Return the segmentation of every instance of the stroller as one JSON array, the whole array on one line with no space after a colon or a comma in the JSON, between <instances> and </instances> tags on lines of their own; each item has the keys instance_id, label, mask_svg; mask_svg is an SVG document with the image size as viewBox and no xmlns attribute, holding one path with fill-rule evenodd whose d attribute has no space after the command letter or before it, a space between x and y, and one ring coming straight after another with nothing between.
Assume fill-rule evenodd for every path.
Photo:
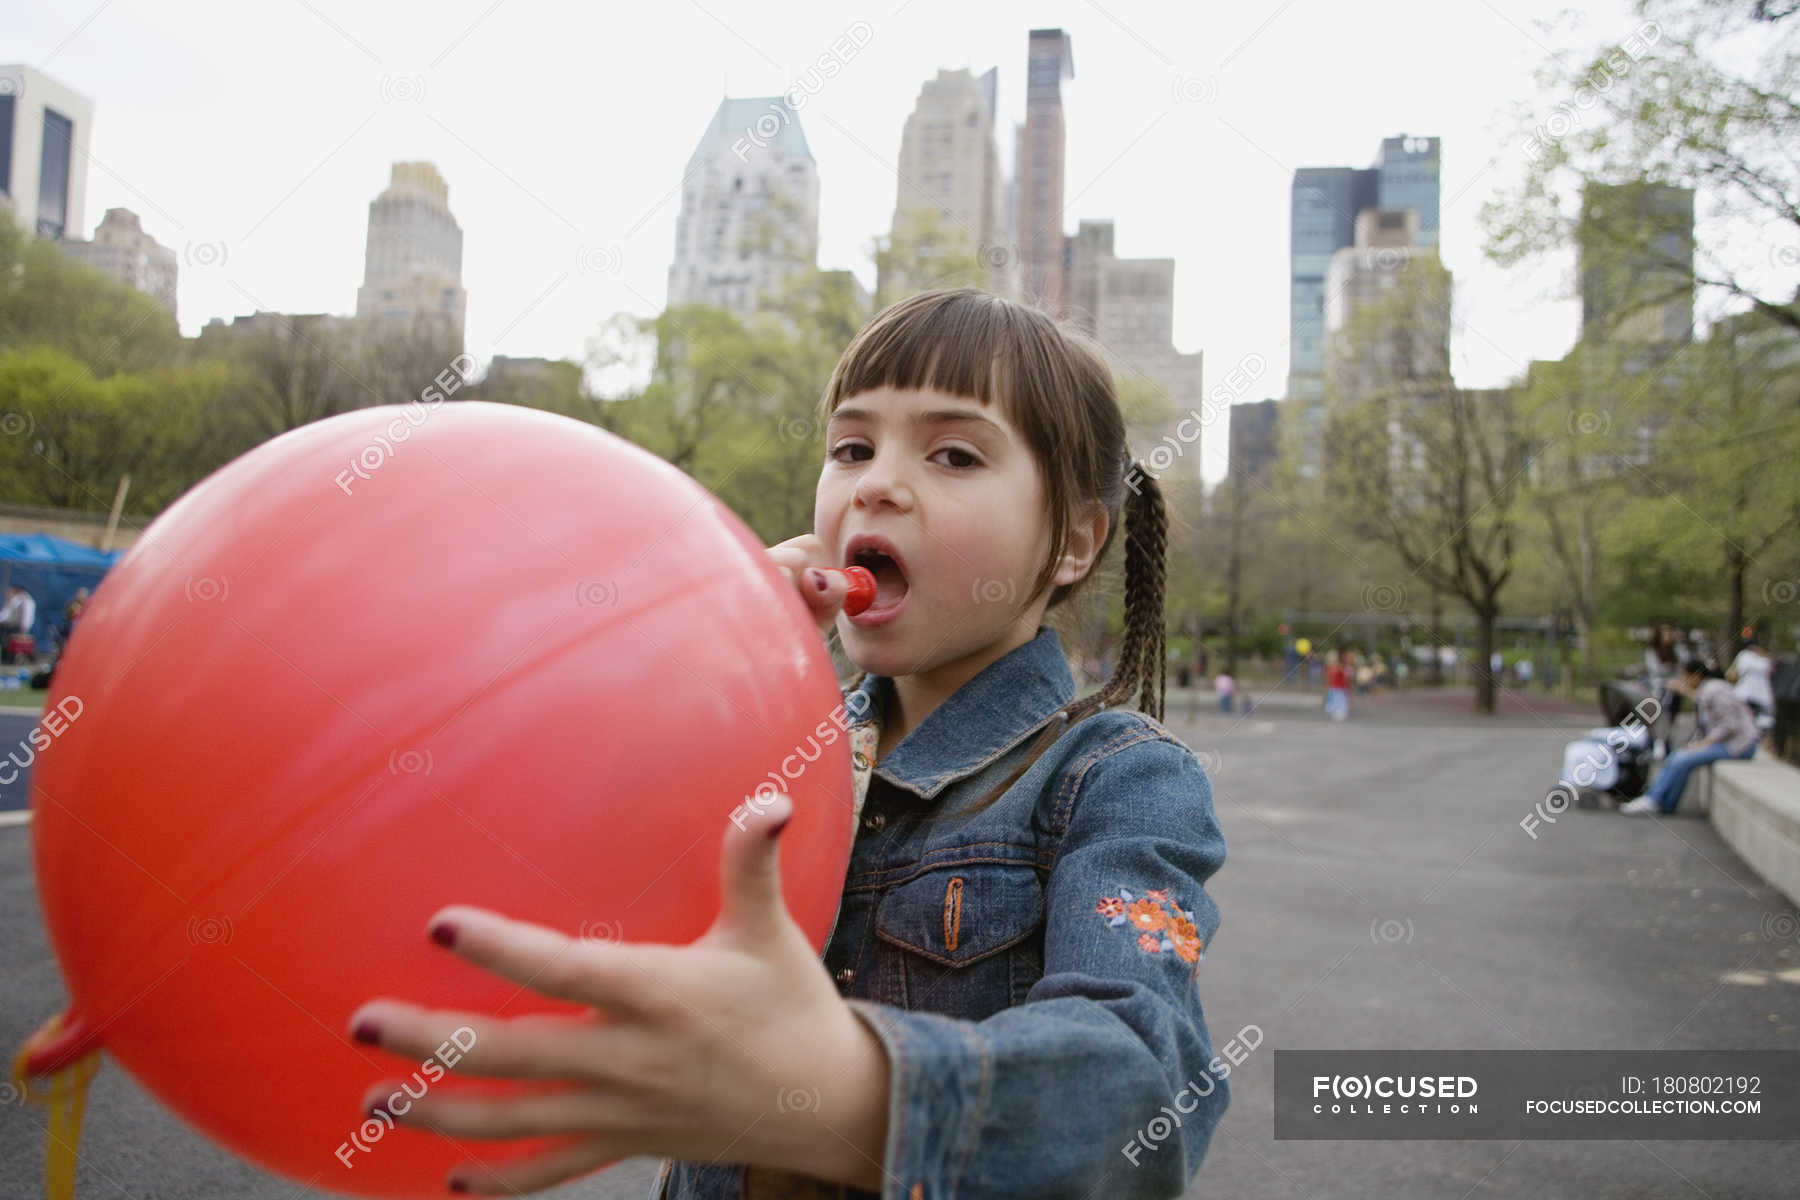
<instances>
[{"instance_id":1,"label":"stroller","mask_svg":"<svg viewBox=\"0 0 1800 1200\"><path fill-rule=\"evenodd\" d=\"M1614 681L1600 686L1600 707L1610 725L1589 730L1585 737L1566 743L1559 781L1548 791L1545 802L1593 810L1609 800L1614 806L1642 795L1648 787L1654 735L1664 718L1663 703L1635 681Z\"/></svg>"}]
</instances>

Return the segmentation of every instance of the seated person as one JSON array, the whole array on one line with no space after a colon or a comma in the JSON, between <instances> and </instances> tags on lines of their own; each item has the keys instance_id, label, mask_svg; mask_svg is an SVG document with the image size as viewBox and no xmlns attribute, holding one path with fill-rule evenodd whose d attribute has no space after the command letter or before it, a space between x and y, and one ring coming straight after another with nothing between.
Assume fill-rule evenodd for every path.
<instances>
[{"instance_id":1,"label":"seated person","mask_svg":"<svg viewBox=\"0 0 1800 1200\"><path fill-rule=\"evenodd\" d=\"M1693 741L1667 758L1646 794L1620 807L1619 812L1632 815L1656 813L1666 815L1675 812L1690 773L1696 767L1726 758L1753 758L1759 736L1750 708L1734 694L1731 685L1699 659L1688 660L1679 679L1671 682L1671 688L1695 700L1699 728Z\"/></svg>"},{"instance_id":2,"label":"seated person","mask_svg":"<svg viewBox=\"0 0 1800 1200\"><path fill-rule=\"evenodd\" d=\"M10 640L14 634L31 633L35 622L35 601L26 589L16 584L7 587L7 594L4 606L0 608L0 661L11 662Z\"/></svg>"}]
</instances>

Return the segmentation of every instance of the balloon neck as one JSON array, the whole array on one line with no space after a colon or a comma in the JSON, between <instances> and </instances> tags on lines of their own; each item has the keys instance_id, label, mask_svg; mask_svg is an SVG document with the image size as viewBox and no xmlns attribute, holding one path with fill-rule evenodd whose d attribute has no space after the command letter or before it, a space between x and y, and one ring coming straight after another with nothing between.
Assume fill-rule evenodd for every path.
<instances>
[{"instance_id":1,"label":"balloon neck","mask_svg":"<svg viewBox=\"0 0 1800 1200\"><path fill-rule=\"evenodd\" d=\"M25 1101L47 1105L48 1111L46 1154L46 1200L74 1200L79 1143L88 1086L100 1063L99 1045L82 1020L64 1012L47 1020L26 1042L13 1059L13 1084Z\"/></svg>"},{"instance_id":2,"label":"balloon neck","mask_svg":"<svg viewBox=\"0 0 1800 1200\"><path fill-rule=\"evenodd\" d=\"M100 1048L98 1041L82 1017L65 1011L49 1018L25 1042L15 1057L14 1070L15 1079L46 1076L97 1053Z\"/></svg>"}]
</instances>

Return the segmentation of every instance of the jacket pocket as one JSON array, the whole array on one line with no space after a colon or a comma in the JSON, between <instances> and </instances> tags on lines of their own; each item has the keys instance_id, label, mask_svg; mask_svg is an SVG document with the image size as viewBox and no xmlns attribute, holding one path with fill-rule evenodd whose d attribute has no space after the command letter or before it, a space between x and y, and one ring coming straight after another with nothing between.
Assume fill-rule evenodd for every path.
<instances>
[{"instance_id":1,"label":"jacket pocket","mask_svg":"<svg viewBox=\"0 0 1800 1200\"><path fill-rule=\"evenodd\" d=\"M880 900L875 921L879 957L881 999L908 1009L979 1019L1019 1002L1042 972L1044 885L1032 864L980 864L940 867L890 889Z\"/></svg>"}]
</instances>

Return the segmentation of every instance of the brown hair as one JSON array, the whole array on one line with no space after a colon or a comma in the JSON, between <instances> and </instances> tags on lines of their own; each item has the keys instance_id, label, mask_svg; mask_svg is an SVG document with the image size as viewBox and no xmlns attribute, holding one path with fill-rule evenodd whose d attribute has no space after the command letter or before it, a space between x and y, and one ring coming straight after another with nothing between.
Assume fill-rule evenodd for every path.
<instances>
[{"instance_id":1,"label":"brown hair","mask_svg":"<svg viewBox=\"0 0 1800 1200\"><path fill-rule=\"evenodd\" d=\"M1110 373L1098 348L1082 334L1063 328L1041 311L972 288L930 290L899 301L876 315L851 342L833 372L821 402L821 423L847 398L876 388L929 389L990 404L996 403L1029 444L1045 484L1052 549L1025 604L1050 589L1046 612L1077 594L1098 569L1124 518L1124 631L1115 668L1098 691L1061 709L1024 761L977 803L976 812L993 802L1071 725L1107 707L1130 703L1160 721L1166 690L1164 603L1167 514L1157 481L1129 457L1124 422ZM1108 516L1107 537L1088 574L1073 584L1050 586L1074 516L1091 503L1103 506Z\"/></svg>"}]
</instances>

